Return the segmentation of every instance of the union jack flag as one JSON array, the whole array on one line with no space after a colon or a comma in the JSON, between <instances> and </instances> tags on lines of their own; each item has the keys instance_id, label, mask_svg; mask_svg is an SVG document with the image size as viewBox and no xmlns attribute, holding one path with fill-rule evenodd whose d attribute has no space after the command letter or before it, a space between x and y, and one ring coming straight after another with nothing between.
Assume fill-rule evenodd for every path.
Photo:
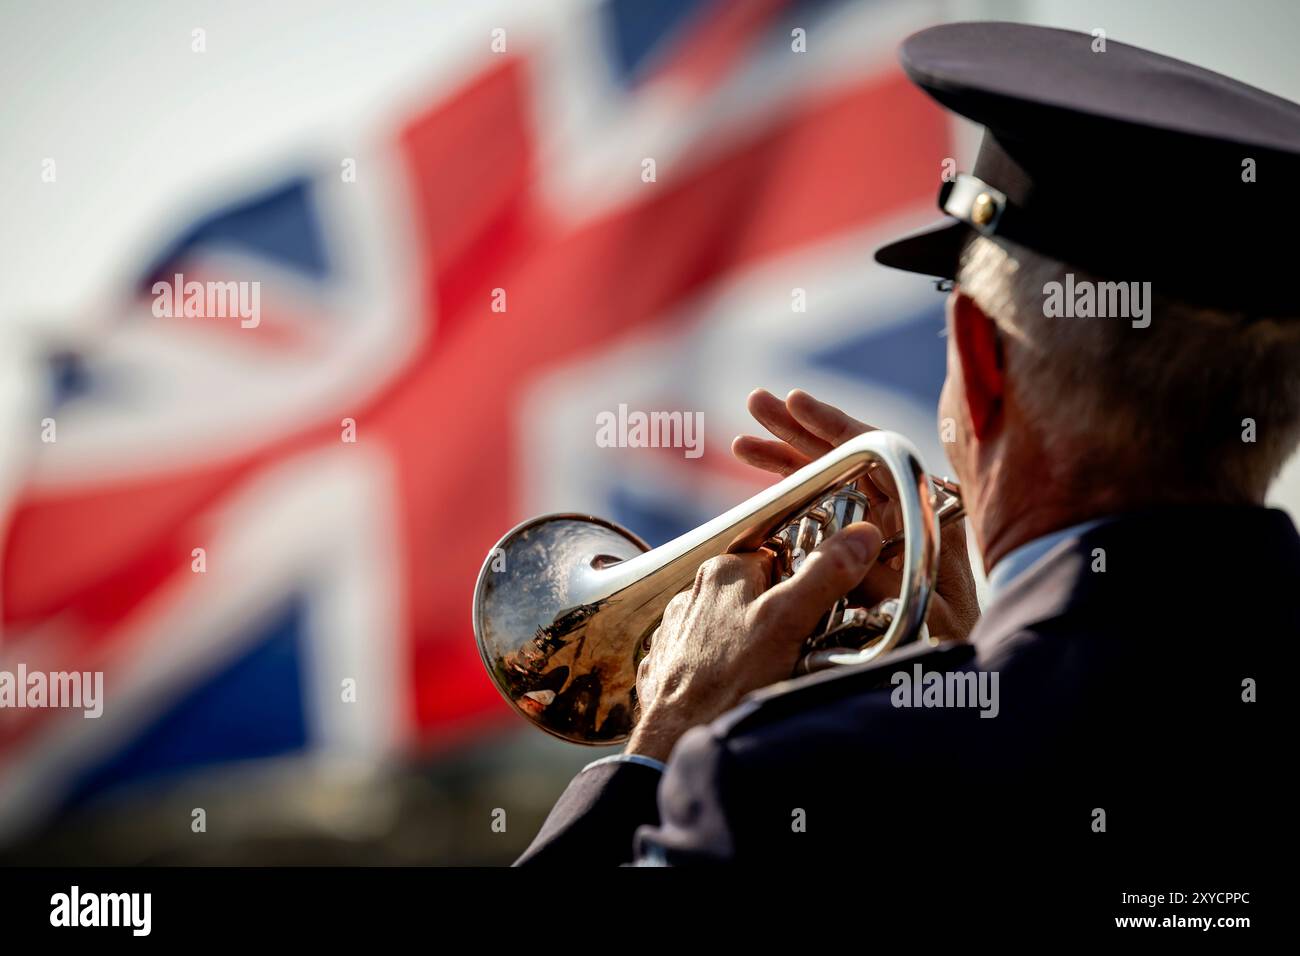
<instances>
[{"instance_id":1,"label":"union jack flag","mask_svg":"<svg viewBox=\"0 0 1300 956\"><path fill-rule=\"evenodd\" d=\"M34 423L30 456L3 531L3 666L105 672L104 716L32 710L0 714L0 840L130 780L307 751L367 758L422 758L515 720L482 671L470 629L470 596L482 557L507 528L539 511L603 513L657 544L738 502L766 481L729 458L730 436L746 429L743 398L752 387L803 387L912 437L939 468L932 407L944 372L939 297L921 281L874 266L870 253L880 242L931 220L943 160L954 152L947 119L906 81L894 58L898 42L939 12L916 2L604 0L582 17L539 14L483 44L476 66L358 156L322 148L312 168L280 168L222 208L202 212L120 293L98 335L49 357L47 398L37 417L55 425L53 442ZM619 407L703 411L705 453L597 447L596 416ZM188 280L260 283L261 323L153 315L152 286L180 273Z\"/></svg>"}]
</instances>

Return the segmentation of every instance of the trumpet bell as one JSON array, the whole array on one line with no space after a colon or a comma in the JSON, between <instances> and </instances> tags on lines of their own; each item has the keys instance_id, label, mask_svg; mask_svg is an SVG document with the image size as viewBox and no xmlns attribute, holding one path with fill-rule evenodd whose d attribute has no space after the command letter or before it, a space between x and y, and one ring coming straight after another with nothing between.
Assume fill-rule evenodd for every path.
<instances>
[{"instance_id":1,"label":"trumpet bell","mask_svg":"<svg viewBox=\"0 0 1300 956\"><path fill-rule=\"evenodd\" d=\"M627 737L633 724L635 678L643 643L657 624L657 616L635 615L610 604L618 588L601 572L650 549L638 536L610 521L577 514L555 514L530 520L509 531L489 554L479 575L473 606L474 628L479 652L498 689L515 710L551 734L572 742L596 745L617 743Z\"/></svg>"}]
</instances>

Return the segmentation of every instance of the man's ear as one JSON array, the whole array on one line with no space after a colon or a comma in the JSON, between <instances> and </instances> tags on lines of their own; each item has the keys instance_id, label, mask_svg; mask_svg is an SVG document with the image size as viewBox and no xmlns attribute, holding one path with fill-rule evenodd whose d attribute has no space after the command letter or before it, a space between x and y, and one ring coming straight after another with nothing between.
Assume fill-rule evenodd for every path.
<instances>
[{"instance_id":1,"label":"man's ear","mask_svg":"<svg viewBox=\"0 0 1300 956\"><path fill-rule=\"evenodd\" d=\"M969 296L957 290L954 294L952 310L956 352L961 365L963 394L976 439L986 440L1001 427L1005 389L1005 369L1002 342L996 325Z\"/></svg>"}]
</instances>

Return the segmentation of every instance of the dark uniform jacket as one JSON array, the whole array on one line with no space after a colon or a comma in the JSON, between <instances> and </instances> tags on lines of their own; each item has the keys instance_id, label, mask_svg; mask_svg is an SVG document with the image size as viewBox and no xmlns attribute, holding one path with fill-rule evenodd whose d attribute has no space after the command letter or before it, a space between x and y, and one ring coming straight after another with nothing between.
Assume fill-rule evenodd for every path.
<instances>
[{"instance_id":1,"label":"dark uniform jacket","mask_svg":"<svg viewBox=\"0 0 1300 956\"><path fill-rule=\"evenodd\" d=\"M1278 769L1286 756L1267 743L1266 700L1286 693L1270 664L1279 647L1300 637L1300 538L1285 513L1260 507L1170 507L1123 515L1060 544L1010 584L985 612L967 643L899 650L876 664L821 672L760 691L709 726L695 728L678 742L665 773L634 763L602 763L577 775L518 864L612 865L626 863L843 863L868 857L916 863L938 858L979 867L1008 854L1087 862L1228 858L1268 842L1282 792ZM912 685L928 673L984 675L986 692L996 674L996 717L992 706L927 706Z\"/></svg>"}]
</instances>

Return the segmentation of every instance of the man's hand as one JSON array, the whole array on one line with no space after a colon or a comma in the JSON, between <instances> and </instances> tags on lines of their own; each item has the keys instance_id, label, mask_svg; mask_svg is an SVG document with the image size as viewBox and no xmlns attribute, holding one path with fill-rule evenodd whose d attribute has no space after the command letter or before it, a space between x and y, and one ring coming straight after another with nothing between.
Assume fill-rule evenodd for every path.
<instances>
[{"instance_id":1,"label":"man's hand","mask_svg":"<svg viewBox=\"0 0 1300 956\"><path fill-rule=\"evenodd\" d=\"M669 604L637 674L637 693L641 714L625 751L665 761L678 738L690 728L710 721L735 706L746 693L791 676L801 653L803 643L827 609L861 582L878 555L882 538L876 526L863 523L850 526L829 538L807 558L796 574L769 589L772 557L766 552L724 555L701 564L693 588L677 595Z\"/></svg>"},{"instance_id":2,"label":"man's hand","mask_svg":"<svg viewBox=\"0 0 1300 956\"><path fill-rule=\"evenodd\" d=\"M754 466L785 477L849 439L874 428L798 389L791 391L784 402L762 388L749 395L748 407L753 417L780 441L743 435L733 441L733 455ZM968 555L964 521L950 524L942 532L939 572L926 619L931 636L941 638L966 638L979 618L979 606ZM868 516L887 537L901 530L901 516L895 500L897 496L887 472L881 467L859 482L859 489L872 501ZM869 607L886 598L898 596L901 586L901 557L876 566L849 599L852 605Z\"/></svg>"}]
</instances>

